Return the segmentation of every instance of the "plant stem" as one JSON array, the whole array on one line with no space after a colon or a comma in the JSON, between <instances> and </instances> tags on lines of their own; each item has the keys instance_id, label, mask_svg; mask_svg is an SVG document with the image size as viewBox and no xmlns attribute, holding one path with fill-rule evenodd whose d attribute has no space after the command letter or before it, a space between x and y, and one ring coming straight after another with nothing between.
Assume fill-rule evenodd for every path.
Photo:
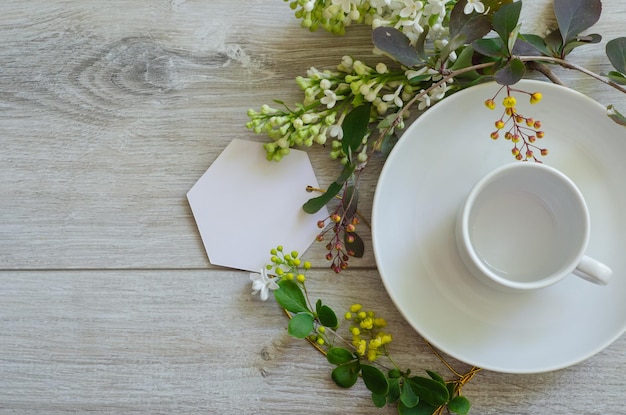
<instances>
[{"instance_id":1,"label":"plant stem","mask_svg":"<svg viewBox=\"0 0 626 415\"><path fill-rule=\"evenodd\" d=\"M452 71L442 76L442 79L435 83L425 90L417 94L409 101L397 112L396 116L390 126L384 129L372 146L372 150L369 155L368 159L379 146L384 138L389 132L393 128L399 123L401 119L408 109L410 107L418 100L425 95L431 92L453 78L468 72L494 66L496 62L487 62Z\"/></svg>"},{"instance_id":2,"label":"plant stem","mask_svg":"<svg viewBox=\"0 0 626 415\"><path fill-rule=\"evenodd\" d=\"M518 58L524 62L549 62L557 64L565 68L570 69L576 70L589 76L614 88L621 92L626 93L626 89L618 84L581 66L567 61L563 59L554 57L546 56L521 56Z\"/></svg>"},{"instance_id":3,"label":"plant stem","mask_svg":"<svg viewBox=\"0 0 626 415\"><path fill-rule=\"evenodd\" d=\"M553 83L563 86L566 86L554 73L548 66L542 63L533 61L534 62L528 62L532 69L536 70L541 73Z\"/></svg>"}]
</instances>

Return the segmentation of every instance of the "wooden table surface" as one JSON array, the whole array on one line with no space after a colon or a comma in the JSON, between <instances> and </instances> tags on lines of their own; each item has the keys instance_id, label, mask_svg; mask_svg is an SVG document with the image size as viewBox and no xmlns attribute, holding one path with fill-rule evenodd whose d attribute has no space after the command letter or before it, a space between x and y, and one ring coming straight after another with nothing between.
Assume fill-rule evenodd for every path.
<instances>
[{"instance_id":1,"label":"wooden table surface","mask_svg":"<svg viewBox=\"0 0 626 415\"><path fill-rule=\"evenodd\" d=\"M185 196L189 189L233 138L267 141L245 129L246 111L277 99L298 103L302 96L293 79L310 67L333 68L347 52L373 64L368 27L354 27L344 38L303 30L284 1L204 0L103 1L92 0L4 0L0 17L0 414L132 413L393 414L394 408L375 409L362 383L349 392L333 385L325 358L303 341L290 338L286 332L287 321L274 301L261 302L251 296L248 273L210 266ZM549 373L522 376L482 371L463 389L476 414L626 414L626 340L623 336L605 350L577 366ZM403 365L448 373L390 302L376 271L370 237L366 235L367 255L338 277L325 267L323 247L315 244L306 254L316 267L310 274L309 287L340 311L356 299L368 303L388 319L394 338L393 353ZM626 110L626 97L577 73L563 70L558 72L565 82L604 104L613 103ZM607 40L625 34L626 8L620 0L606 0L601 20L594 29ZM525 3L525 30L540 30L549 22L550 0ZM578 48L571 59L598 72L610 71L602 47ZM328 186L339 170L318 147L309 153L321 185ZM362 209L367 217L381 163L371 165L362 185ZM449 359L461 371L468 365Z\"/></svg>"}]
</instances>

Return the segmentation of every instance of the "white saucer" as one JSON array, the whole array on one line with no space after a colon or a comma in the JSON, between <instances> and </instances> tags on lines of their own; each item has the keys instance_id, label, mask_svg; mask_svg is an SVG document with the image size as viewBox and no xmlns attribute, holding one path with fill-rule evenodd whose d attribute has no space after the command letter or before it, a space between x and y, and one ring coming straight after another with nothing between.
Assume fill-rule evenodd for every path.
<instances>
[{"instance_id":1,"label":"white saucer","mask_svg":"<svg viewBox=\"0 0 626 415\"><path fill-rule=\"evenodd\" d=\"M442 351L464 362L490 370L513 373L535 373L559 369L578 363L602 350L624 333L626 326L626 198L626 130L609 119L603 106L575 91L544 82L524 80L514 87L530 92L541 91L544 99L531 107L525 94L516 93L519 113L542 121L545 138L538 142L551 152L543 161L567 174L581 190L589 206L591 217L591 235L588 254L609 265L615 273L607 286L597 286L571 275L554 286L528 294L505 294L482 284L465 269L457 252L454 236L455 216L465 196L476 181L495 167L515 161L511 153L512 143L501 138L494 142L489 135L501 113L503 93L497 98L498 108L492 112L483 105L484 100L493 96L500 86L492 83L480 85L457 93L431 108L409 127L388 158L380 176L374 199L372 226L374 251L381 278L392 300L408 322L427 340ZM520 253L520 260L533 260Z\"/></svg>"}]
</instances>

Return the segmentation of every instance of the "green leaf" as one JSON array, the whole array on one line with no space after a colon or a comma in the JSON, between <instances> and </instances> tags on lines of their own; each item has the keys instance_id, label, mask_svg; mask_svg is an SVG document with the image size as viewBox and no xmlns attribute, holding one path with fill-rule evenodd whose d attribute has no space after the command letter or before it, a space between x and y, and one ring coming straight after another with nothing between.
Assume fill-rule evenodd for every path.
<instances>
[{"instance_id":1,"label":"green leaf","mask_svg":"<svg viewBox=\"0 0 626 415\"><path fill-rule=\"evenodd\" d=\"M446 61L451 53L463 45L464 45L466 37L464 34L457 34L456 36L452 37L448 43L441 49L440 54L440 58L442 61Z\"/></svg>"},{"instance_id":2,"label":"green leaf","mask_svg":"<svg viewBox=\"0 0 626 415\"><path fill-rule=\"evenodd\" d=\"M609 105L607 108L607 115L615 122L620 125L625 126L626 126L626 116L625 116L618 111L613 105Z\"/></svg>"},{"instance_id":3,"label":"green leaf","mask_svg":"<svg viewBox=\"0 0 626 415\"><path fill-rule=\"evenodd\" d=\"M465 415L469 413L470 407L471 406L469 400L463 396L457 396L451 400L448 404L448 408L451 412L456 413L461 415Z\"/></svg>"},{"instance_id":4,"label":"green leaf","mask_svg":"<svg viewBox=\"0 0 626 415\"><path fill-rule=\"evenodd\" d=\"M388 372L388 377L392 379L395 378L399 378L403 375L402 374L399 369L393 368L395 369L390 369Z\"/></svg>"},{"instance_id":5,"label":"green leaf","mask_svg":"<svg viewBox=\"0 0 626 415\"><path fill-rule=\"evenodd\" d=\"M337 366L331 373L331 377L336 384L341 387L346 388L350 388L356 383L358 379L358 375L361 369L359 361L355 359L355 361Z\"/></svg>"},{"instance_id":6,"label":"green leaf","mask_svg":"<svg viewBox=\"0 0 626 415\"><path fill-rule=\"evenodd\" d=\"M353 164L349 163L349 164L345 165L340 175L336 180L337 183L343 185L350 178L353 173L355 169L355 167Z\"/></svg>"},{"instance_id":7,"label":"green leaf","mask_svg":"<svg viewBox=\"0 0 626 415\"><path fill-rule=\"evenodd\" d=\"M578 34L594 25L600 18L602 7L600 0L554 0L554 10L564 45L571 40L576 38Z\"/></svg>"},{"instance_id":8,"label":"green leaf","mask_svg":"<svg viewBox=\"0 0 626 415\"><path fill-rule=\"evenodd\" d=\"M307 337L313 330L314 324L314 319L313 315L309 313L304 312L295 315L290 319L288 327L288 332L291 336L302 339Z\"/></svg>"},{"instance_id":9,"label":"green leaf","mask_svg":"<svg viewBox=\"0 0 626 415\"><path fill-rule=\"evenodd\" d=\"M336 315L334 311L330 307L326 305L322 305L317 312L318 313L318 317L321 323L325 326L334 329L338 328L338 320Z\"/></svg>"},{"instance_id":10,"label":"green leaf","mask_svg":"<svg viewBox=\"0 0 626 415\"><path fill-rule=\"evenodd\" d=\"M510 60L506 65L495 73L495 79L498 84L505 85L511 85L515 84L522 79L525 73L525 67L523 62L519 58L515 58Z\"/></svg>"},{"instance_id":11,"label":"green leaf","mask_svg":"<svg viewBox=\"0 0 626 415\"><path fill-rule=\"evenodd\" d=\"M348 350L344 348L336 347L331 347L328 351L326 356L329 363L336 365L341 365L356 360L356 357Z\"/></svg>"},{"instance_id":12,"label":"green leaf","mask_svg":"<svg viewBox=\"0 0 626 415\"><path fill-rule=\"evenodd\" d=\"M556 29L548 34L544 39L545 43L550 55L556 57L561 57L561 51L563 47L563 42L560 30Z\"/></svg>"},{"instance_id":13,"label":"green leaf","mask_svg":"<svg viewBox=\"0 0 626 415\"><path fill-rule=\"evenodd\" d=\"M576 38L576 39L569 42L565 45L562 52L562 56L566 56L574 49L580 46L591 44L597 44L602 40L602 36L598 34L592 34L588 35L582 36Z\"/></svg>"},{"instance_id":14,"label":"green leaf","mask_svg":"<svg viewBox=\"0 0 626 415\"><path fill-rule=\"evenodd\" d=\"M372 394L372 400L374 404L377 408L381 408L385 406L387 402L387 398L386 395L384 395Z\"/></svg>"},{"instance_id":15,"label":"green leaf","mask_svg":"<svg viewBox=\"0 0 626 415\"><path fill-rule=\"evenodd\" d=\"M295 282L283 279L278 284L280 288L274 291L274 296L279 305L285 309L293 313L310 312L306 304L306 301L301 289Z\"/></svg>"},{"instance_id":16,"label":"green leaf","mask_svg":"<svg viewBox=\"0 0 626 415\"><path fill-rule=\"evenodd\" d=\"M389 391L389 385L386 377L383 372L374 366L362 364L361 367L361 371L363 379L366 386L373 394L382 395L386 395Z\"/></svg>"},{"instance_id":17,"label":"green leaf","mask_svg":"<svg viewBox=\"0 0 626 415\"><path fill-rule=\"evenodd\" d=\"M610 71L607 75L608 78L612 81L621 85L626 85L626 76L623 74L619 72L615 71Z\"/></svg>"},{"instance_id":18,"label":"green leaf","mask_svg":"<svg viewBox=\"0 0 626 415\"><path fill-rule=\"evenodd\" d=\"M418 57L422 62L426 62L428 58L428 56L425 50L425 46L430 26L425 26L423 31L422 32L419 36L415 44L415 49Z\"/></svg>"},{"instance_id":19,"label":"green leaf","mask_svg":"<svg viewBox=\"0 0 626 415\"><path fill-rule=\"evenodd\" d=\"M405 381L402 385L401 389L400 400L407 408L411 408L416 406L419 401L419 397L415 393L413 389L409 383Z\"/></svg>"},{"instance_id":20,"label":"green leaf","mask_svg":"<svg viewBox=\"0 0 626 415\"><path fill-rule=\"evenodd\" d=\"M329 187L326 192L319 196L308 200L303 206L303 210L307 213L312 214L317 212L337 195L342 189L344 184L350 177L354 171L355 167L352 163L347 163L339 177Z\"/></svg>"},{"instance_id":21,"label":"green leaf","mask_svg":"<svg viewBox=\"0 0 626 415\"><path fill-rule=\"evenodd\" d=\"M467 3L467 0L460 0L454 7L451 12L449 25L450 35L451 39L459 35L464 35L464 41L467 43L471 43L476 40L481 38L486 35L491 31L491 25L489 16L477 13L472 13L468 15L464 13L464 8Z\"/></svg>"},{"instance_id":22,"label":"green leaf","mask_svg":"<svg viewBox=\"0 0 626 415\"><path fill-rule=\"evenodd\" d=\"M372 41L375 46L389 56L407 67L412 67L422 62L417 53L416 49L411 45L408 37L403 33L397 29L390 27L381 27L383 26L375 28L372 32Z\"/></svg>"},{"instance_id":23,"label":"green leaf","mask_svg":"<svg viewBox=\"0 0 626 415\"><path fill-rule=\"evenodd\" d=\"M323 194L319 196L310 199L303 204L303 209L306 213L313 214L317 212L335 197L340 192L343 187L343 185L336 182L333 182Z\"/></svg>"},{"instance_id":24,"label":"green leaf","mask_svg":"<svg viewBox=\"0 0 626 415\"><path fill-rule=\"evenodd\" d=\"M316 302L315 306L315 310L318 315L323 304L321 299L318 299Z\"/></svg>"},{"instance_id":25,"label":"green leaf","mask_svg":"<svg viewBox=\"0 0 626 415\"><path fill-rule=\"evenodd\" d=\"M610 40L606 45L606 53L609 60L615 69L622 74L626 74L626 37L621 37L614 39Z\"/></svg>"},{"instance_id":26,"label":"green leaf","mask_svg":"<svg viewBox=\"0 0 626 415\"><path fill-rule=\"evenodd\" d=\"M417 376L415 376L408 379L413 390L420 399L432 405L437 407L447 402L450 398L448 390L445 385L443 385L439 382L428 378Z\"/></svg>"},{"instance_id":27,"label":"green leaf","mask_svg":"<svg viewBox=\"0 0 626 415\"><path fill-rule=\"evenodd\" d=\"M344 236L344 244L349 254L350 255L357 258L362 258L364 254L365 250L365 246L363 241L359 235L354 232L349 232L351 233L346 232ZM347 237L353 237L353 240L350 242Z\"/></svg>"},{"instance_id":28,"label":"green leaf","mask_svg":"<svg viewBox=\"0 0 626 415\"><path fill-rule=\"evenodd\" d=\"M512 0L483 0L482 2L484 5L486 10L488 11L487 14L491 14L491 15L500 9L503 5L512 3L514 1Z\"/></svg>"},{"instance_id":29,"label":"green leaf","mask_svg":"<svg viewBox=\"0 0 626 415\"><path fill-rule=\"evenodd\" d=\"M495 13L494 13L492 22L493 28L498 34L504 43L508 44L509 34L514 31L518 23L522 5L522 1L520 1L504 5Z\"/></svg>"},{"instance_id":30,"label":"green leaf","mask_svg":"<svg viewBox=\"0 0 626 415\"><path fill-rule=\"evenodd\" d=\"M388 380L389 384L389 391L387 395L387 401L390 403L394 403L398 401L400 397L401 393L400 388L400 378L391 378Z\"/></svg>"},{"instance_id":31,"label":"green leaf","mask_svg":"<svg viewBox=\"0 0 626 415\"><path fill-rule=\"evenodd\" d=\"M457 386L455 382L447 382L445 385L448 390L449 396L454 396L456 392L456 388Z\"/></svg>"},{"instance_id":32,"label":"green leaf","mask_svg":"<svg viewBox=\"0 0 626 415\"><path fill-rule=\"evenodd\" d=\"M472 59L475 51L473 46L469 45L464 47L458 55L456 60L450 68L452 71L462 68L468 67L472 65Z\"/></svg>"},{"instance_id":33,"label":"green leaf","mask_svg":"<svg viewBox=\"0 0 626 415\"><path fill-rule=\"evenodd\" d=\"M538 51L546 56L550 56L551 54L546 45L544 39L540 36L532 34L521 34L520 39L531 45Z\"/></svg>"},{"instance_id":34,"label":"green leaf","mask_svg":"<svg viewBox=\"0 0 626 415\"><path fill-rule=\"evenodd\" d=\"M436 372L428 370L426 370L427 373L431 378L432 379L444 385L445 387L446 383L446 382L440 374Z\"/></svg>"},{"instance_id":35,"label":"green leaf","mask_svg":"<svg viewBox=\"0 0 626 415\"><path fill-rule=\"evenodd\" d=\"M342 203L344 210L344 214L348 219L354 216L356 212L358 204L358 199L359 193L357 187L352 185L347 187L346 191L342 199Z\"/></svg>"},{"instance_id":36,"label":"green leaf","mask_svg":"<svg viewBox=\"0 0 626 415\"><path fill-rule=\"evenodd\" d=\"M431 405L424 401L420 400L416 406L412 407L408 407L401 402L399 402L398 407L398 411L400 415L432 415L437 408L437 406Z\"/></svg>"},{"instance_id":37,"label":"green leaf","mask_svg":"<svg viewBox=\"0 0 626 415\"><path fill-rule=\"evenodd\" d=\"M486 38L484 39L480 39L473 42L472 46L476 52L482 55L490 57L500 58L508 56L506 49L504 48L504 44L500 38Z\"/></svg>"},{"instance_id":38,"label":"green leaf","mask_svg":"<svg viewBox=\"0 0 626 415\"><path fill-rule=\"evenodd\" d=\"M509 53L512 54L513 50L518 39L520 28L521 30L521 24L518 24L514 29L514 30L509 33L508 41L507 45Z\"/></svg>"},{"instance_id":39,"label":"green leaf","mask_svg":"<svg viewBox=\"0 0 626 415\"><path fill-rule=\"evenodd\" d=\"M342 144L342 148L345 154L351 155L361 145L363 138L368 131L369 121L370 123L371 104L368 103L355 108L347 114L342 124L343 133Z\"/></svg>"}]
</instances>

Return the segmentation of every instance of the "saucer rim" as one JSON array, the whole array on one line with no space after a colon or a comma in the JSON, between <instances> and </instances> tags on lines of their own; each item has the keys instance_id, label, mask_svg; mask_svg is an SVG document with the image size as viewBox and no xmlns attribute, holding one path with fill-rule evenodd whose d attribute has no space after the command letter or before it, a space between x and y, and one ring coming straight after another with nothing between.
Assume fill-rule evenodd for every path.
<instances>
[{"instance_id":1,"label":"saucer rim","mask_svg":"<svg viewBox=\"0 0 626 415\"><path fill-rule=\"evenodd\" d=\"M479 100L490 94L486 91L492 91L497 86L492 82L479 85L459 92L437 104L420 117L407 129L390 154L379 178L373 201L372 216L372 239L375 258L382 281L391 299L409 324L423 337L437 348L461 361L490 370L509 373L539 373L564 368L578 363L596 354L608 346L623 334L626 329L626 314L622 320L616 323L622 327L612 331L612 335L603 337L603 341L598 342L596 347L583 351L575 358L564 361L558 361L525 366L495 364L491 362L468 356L456 349L444 343L430 332L424 330L420 325L420 320L424 321L423 317L413 315L411 310L399 299L396 291L398 282L390 273L399 270L395 268L389 269L389 262L395 260L410 260L414 258L384 258L382 252L387 241L381 240L380 229L384 227L384 214L380 213L385 202L383 194L389 180L390 170L395 169L394 162L395 158L404 151L405 143L409 142L423 124L430 118L435 117L437 113L454 106L455 102L461 97L472 96ZM545 99L553 95L566 95L580 105L584 106L587 111L601 112L605 113L605 108L591 99L571 89L541 81L523 80L515 86L519 89L532 90L541 88ZM545 111L544 118L552 111L559 111L558 108L549 108L550 111ZM620 287L622 292L626 292L623 282ZM437 133L445 135L445 130ZM393 204L402 203L394 200ZM502 161L511 162L509 158ZM489 131L484 135L488 138ZM413 137L414 141L420 139Z\"/></svg>"}]
</instances>

